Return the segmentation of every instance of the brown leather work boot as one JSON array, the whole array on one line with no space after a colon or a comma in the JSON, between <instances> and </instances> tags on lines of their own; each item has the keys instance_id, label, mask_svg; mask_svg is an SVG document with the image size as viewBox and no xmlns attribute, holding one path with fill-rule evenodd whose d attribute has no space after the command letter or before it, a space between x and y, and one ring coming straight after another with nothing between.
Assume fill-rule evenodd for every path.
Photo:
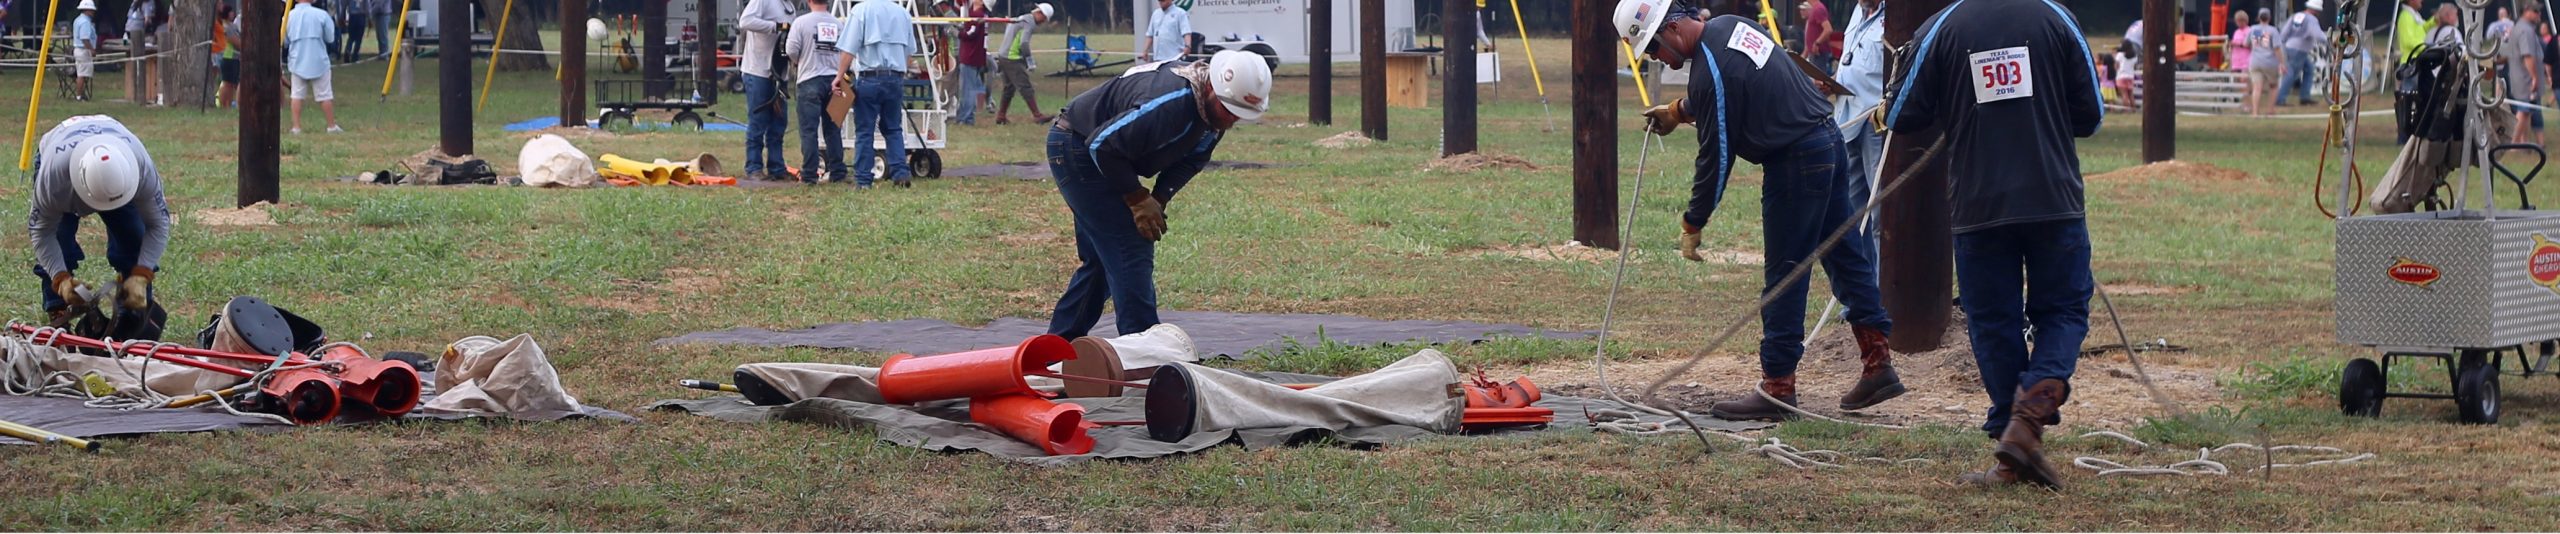
<instances>
[{"instance_id":1,"label":"brown leather work boot","mask_svg":"<svg viewBox=\"0 0 2560 534\"><path fill-rule=\"evenodd\" d=\"M2002 465L2012 471L2020 481L2059 490L2061 486L2058 474L2048 462L2043 452L2043 435L2046 422L2055 418L2061 405L2068 399L2069 386L2061 380L2047 379L2025 388L2013 405L2013 413L2010 423L1998 441L1994 456Z\"/></svg>"},{"instance_id":2,"label":"brown leather work boot","mask_svg":"<svg viewBox=\"0 0 2560 534\"><path fill-rule=\"evenodd\" d=\"M1714 403L1710 410L1710 415L1722 419L1738 421L1769 421L1790 420L1796 417L1792 411L1772 403L1757 393L1746 393L1739 399ZM1788 406L1797 406L1794 375L1780 377L1765 378L1758 387Z\"/></svg>"},{"instance_id":3,"label":"brown leather work boot","mask_svg":"<svg viewBox=\"0 0 2560 534\"><path fill-rule=\"evenodd\" d=\"M1965 473L1958 478L1959 485L1987 487L2019 483L2019 479L2015 472L2010 469L2004 464L1995 463L1992 467L1984 471Z\"/></svg>"},{"instance_id":4,"label":"brown leather work boot","mask_svg":"<svg viewBox=\"0 0 2560 534\"><path fill-rule=\"evenodd\" d=\"M1853 326L1853 333L1858 343L1862 365L1861 377L1855 386L1840 399L1839 406L1841 410L1858 410L1873 406L1902 395L1907 391L1893 368L1887 334L1881 330L1863 326Z\"/></svg>"}]
</instances>

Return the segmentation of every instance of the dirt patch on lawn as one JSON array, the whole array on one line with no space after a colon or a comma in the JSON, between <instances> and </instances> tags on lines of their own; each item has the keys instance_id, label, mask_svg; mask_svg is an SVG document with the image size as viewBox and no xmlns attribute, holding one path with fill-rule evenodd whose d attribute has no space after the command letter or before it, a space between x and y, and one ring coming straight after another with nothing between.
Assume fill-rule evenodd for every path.
<instances>
[{"instance_id":1,"label":"dirt patch on lawn","mask_svg":"<svg viewBox=\"0 0 2560 534\"><path fill-rule=\"evenodd\" d=\"M2106 284L2103 289L2111 295L2174 295L2194 292L2197 288L2182 286L2160 286L2140 284Z\"/></svg>"},{"instance_id":2,"label":"dirt patch on lawn","mask_svg":"<svg viewBox=\"0 0 2560 534\"><path fill-rule=\"evenodd\" d=\"M262 201L245 207L226 209L205 209L194 212L190 217L198 224L216 227L248 227L273 226L277 225L270 211L274 206L267 202Z\"/></svg>"},{"instance_id":3,"label":"dirt patch on lawn","mask_svg":"<svg viewBox=\"0 0 2560 534\"><path fill-rule=\"evenodd\" d=\"M1851 330L1835 321L1809 343L1798 373L1799 403L1809 411L1848 420L1903 424L1937 423L1970 428L1980 424L1989 403L1982 389L1961 313L1957 313L1944 335L1942 347L1928 352L1895 354L1896 369L1910 392L1887 403L1857 412L1841 412L1836 401L1855 381L1861 368ZM2077 427L2127 428L2147 418L2168 415L2151 398L2120 351L2082 357L2073 382L2074 394L2065 410L2066 421ZM1737 398L1756 386L1760 368L1748 332L1727 345L1724 353L1707 356L1690 372L1671 381L1660 394L1664 400L1702 414L1712 402ZM2222 398L2214 371L2146 360L2152 381L2187 410L2198 410ZM1551 393L1591 397L1603 396L1589 361L1578 359L1488 373L1498 378L1524 374ZM1609 362L1609 388L1633 400L1649 383L1682 362L1681 355L1639 352L1634 360Z\"/></svg>"},{"instance_id":4,"label":"dirt patch on lawn","mask_svg":"<svg viewBox=\"0 0 2560 534\"><path fill-rule=\"evenodd\" d=\"M604 297L585 297L574 302L581 306L615 310L636 315L663 313L668 309L663 302L668 298L684 301L693 301L715 296L725 289L724 273L706 269L678 267L663 271L664 280L647 280L617 279L612 282L616 289Z\"/></svg>"},{"instance_id":5,"label":"dirt patch on lawn","mask_svg":"<svg viewBox=\"0 0 2560 534\"><path fill-rule=\"evenodd\" d=\"M1479 152L1435 159L1421 169L1426 172L1474 172L1488 169L1530 171L1539 170L1539 166L1524 159L1514 156Z\"/></svg>"},{"instance_id":6,"label":"dirt patch on lawn","mask_svg":"<svg viewBox=\"0 0 2560 534\"><path fill-rule=\"evenodd\" d=\"M2181 161L2165 161L2121 169L2087 177L2091 181L2131 181L2149 179L2163 179L2179 181L2239 181L2252 179L2252 175L2246 172L2217 166L2211 164Z\"/></svg>"},{"instance_id":7,"label":"dirt patch on lawn","mask_svg":"<svg viewBox=\"0 0 2560 534\"><path fill-rule=\"evenodd\" d=\"M1055 245L1072 243L1072 237L1060 232L1045 230L1037 230L1027 232L1002 234L996 237L997 241L1007 245L1019 247L1044 247Z\"/></svg>"},{"instance_id":8,"label":"dirt patch on lawn","mask_svg":"<svg viewBox=\"0 0 2560 534\"><path fill-rule=\"evenodd\" d=\"M1617 251L1587 246L1576 241L1558 245L1509 245L1475 250L1475 256L1483 257L1522 259L1536 261L1559 261L1585 263L1602 263L1612 261L1617 257Z\"/></svg>"},{"instance_id":9,"label":"dirt patch on lawn","mask_svg":"<svg viewBox=\"0 0 2560 534\"><path fill-rule=\"evenodd\" d=\"M1338 149L1364 147L1374 143L1374 140L1367 137L1360 132L1352 131L1347 131L1312 142L1315 146L1328 149Z\"/></svg>"}]
</instances>

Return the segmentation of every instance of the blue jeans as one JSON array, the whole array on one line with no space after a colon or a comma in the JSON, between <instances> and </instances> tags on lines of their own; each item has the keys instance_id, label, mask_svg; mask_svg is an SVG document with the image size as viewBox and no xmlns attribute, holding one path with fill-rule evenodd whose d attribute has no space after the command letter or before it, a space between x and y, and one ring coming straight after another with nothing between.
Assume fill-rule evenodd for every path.
<instances>
[{"instance_id":1,"label":"blue jeans","mask_svg":"<svg viewBox=\"0 0 2560 534\"><path fill-rule=\"evenodd\" d=\"M1125 191L1112 190L1085 151L1083 139L1070 131L1053 127L1048 135L1047 154L1052 177L1073 214L1079 265L1054 309L1048 333L1072 339L1085 336L1097 324L1106 301L1116 306L1115 322L1119 334L1126 335L1144 331L1159 323L1153 275L1155 244L1140 235L1132 213L1123 197Z\"/></svg>"},{"instance_id":2,"label":"blue jeans","mask_svg":"<svg viewBox=\"0 0 2560 534\"><path fill-rule=\"evenodd\" d=\"M960 65L958 69L961 88L960 100L954 121L966 125L974 125L980 101L988 92L983 78L987 69L983 67Z\"/></svg>"},{"instance_id":3,"label":"blue jeans","mask_svg":"<svg viewBox=\"0 0 2560 534\"><path fill-rule=\"evenodd\" d=\"M856 99L851 111L855 133L850 145L854 147L854 174L857 185L872 184L875 153L872 140L875 133L886 137L886 178L900 180L911 176L903 133L904 77L874 76L858 78L855 83Z\"/></svg>"},{"instance_id":4,"label":"blue jeans","mask_svg":"<svg viewBox=\"0 0 2560 534\"><path fill-rule=\"evenodd\" d=\"M392 13L378 13L370 15L370 20L377 44L378 55L387 55L392 52L391 29L396 19L401 17L398 12Z\"/></svg>"},{"instance_id":5,"label":"blue jeans","mask_svg":"<svg viewBox=\"0 0 2560 534\"><path fill-rule=\"evenodd\" d=\"M832 96L833 76L822 76L799 82L797 88L799 115L799 137L802 157L801 178L804 183L817 183L821 178L841 179L847 170L843 159L844 143L841 127L826 116L827 103Z\"/></svg>"},{"instance_id":6,"label":"blue jeans","mask_svg":"<svg viewBox=\"0 0 2560 534\"><path fill-rule=\"evenodd\" d=\"M97 213L107 231L107 259L119 281L137 267L142 243L145 233L145 224L140 208L128 203L125 207ZM66 215L57 226L56 234L52 237L61 248L66 267L75 271L86 256L77 239L81 216ZM43 305L49 311L67 307L67 301L53 289L50 274L39 264L32 272L39 278Z\"/></svg>"},{"instance_id":7,"label":"blue jeans","mask_svg":"<svg viewBox=\"0 0 2560 534\"><path fill-rule=\"evenodd\" d=\"M363 13L352 13L345 16L349 19L344 25L345 31L341 38L342 48L339 55L341 63L352 63L356 61L360 52L363 35L368 26L368 16Z\"/></svg>"},{"instance_id":8,"label":"blue jeans","mask_svg":"<svg viewBox=\"0 0 2560 534\"><path fill-rule=\"evenodd\" d=\"M2019 389L2047 379L2070 380L2088 330L2089 303L2095 287L2090 266L2091 245L2084 219L2073 219L2003 225L1953 236L1960 305L1967 317L1968 331L1984 389L1992 401L1983 429L1996 439L2010 422L2012 404Z\"/></svg>"},{"instance_id":9,"label":"blue jeans","mask_svg":"<svg viewBox=\"0 0 2560 534\"><path fill-rule=\"evenodd\" d=\"M2301 95L2300 102L2305 105L2313 104L2312 89L2313 80L2311 76L2312 58L2308 51L2284 50L2287 71L2282 75L2274 100L2281 106L2287 93L2297 93Z\"/></svg>"},{"instance_id":10,"label":"blue jeans","mask_svg":"<svg viewBox=\"0 0 2560 534\"><path fill-rule=\"evenodd\" d=\"M1853 183L1871 190L1881 186L1879 176L1882 159L1883 140L1880 133L1863 122L1851 128L1856 133L1845 136L1844 143L1848 166L1854 178Z\"/></svg>"},{"instance_id":11,"label":"blue jeans","mask_svg":"<svg viewBox=\"0 0 2560 534\"><path fill-rule=\"evenodd\" d=\"M1836 130L1820 130L1793 144L1763 164L1766 178L1762 197L1765 253L1764 293L1809 258L1813 249L1858 211L1870 198L1865 184L1856 182ZM1855 230L1819 259L1835 296L1845 305L1849 323L1889 332L1891 323L1879 300L1875 242L1867 232ZM1762 312L1763 335L1760 347L1761 366L1765 377L1793 376L1802 357L1809 278L1784 287Z\"/></svg>"},{"instance_id":12,"label":"blue jeans","mask_svg":"<svg viewBox=\"0 0 2560 534\"><path fill-rule=\"evenodd\" d=\"M744 172L751 175L764 172L779 174L790 168L782 148L789 122L780 101L779 87L775 78L747 75L745 81L747 93L748 123L745 144Z\"/></svg>"}]
</instances>

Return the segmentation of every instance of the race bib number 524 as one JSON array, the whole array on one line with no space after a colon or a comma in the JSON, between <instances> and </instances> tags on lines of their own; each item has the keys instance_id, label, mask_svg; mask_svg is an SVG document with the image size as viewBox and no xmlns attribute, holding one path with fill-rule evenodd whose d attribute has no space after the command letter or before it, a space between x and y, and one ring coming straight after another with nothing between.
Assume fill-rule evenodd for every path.
<instances>
[{"instance_id":1,"label":"race bib number 524","mask_svg":"<svg viewBox=\"0 0 2560 534\"><path fill-rule=\"evenodd\" d=\"M1977 103L1986 103L2004 100L2030 97L2034 94L2028 49L2023 46L1971 53L1972 79Z\"/></svg>"}]
</instances>

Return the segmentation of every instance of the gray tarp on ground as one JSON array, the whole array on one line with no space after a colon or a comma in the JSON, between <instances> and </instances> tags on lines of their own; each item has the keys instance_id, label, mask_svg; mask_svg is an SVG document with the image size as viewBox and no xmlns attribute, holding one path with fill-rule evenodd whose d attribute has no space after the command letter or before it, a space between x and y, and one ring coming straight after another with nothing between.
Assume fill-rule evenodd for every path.
<instances>
[{"instance_id":1,"label":"gray tarp on ground","mask_svg":"<svg viewBox=\"0 0 2560 534\"><path fill-rule=\"evenodd\" d=\"M1492 337L1543 337L1561 339L1589 338L1589 332L1557 332L1517 325L1456 321L1380 320L1351 316L1312 314L1256 314L1221 312L1173 311L1161 313L1162 322L1179 326L1192 336L1202 357L1240 357L1254 349L1277 346L1289 339L1313 345L1321 338L1357 346L1413 341L1439 344L1478 341ZM1016 344L1047 331L1046 319L1001 318L974 329L931 318L861 323L836 323L789 331L743 328L694 333L655 341L656 345L695 344L727 344L772 347L807 347L934 355ZM1092 332L1117 332L1113 317L1106 315Z\"/></svg>"},{"instance_id":2,"label":"gray tarp on ground","mask_svg":"<svg viewBox=\"0 0 2560 534\"><path fill-rule=\"evenodd\" d=\"M87 407L78 399L0 395L0 419L76 437L88 438L173 433L242 430L276 431L291 427L269 419L235 415L211 405L185 409L123 410ZM581 417L638 423L638 419L624 413L585 405L583 412L517 413L503 419L541 422ZM405 415L404 420L457 420L498 417L465 413L431 413L421 410ZM363 414L342 412L338 424L357 424L373 421L365 418L369 411ZM0 436L0 445L26 445L25 441Z\"/></svg>"},{"instance_id":3,"label":"gray tarp on ground","mask_svg":"<svg viewBox=\"0 0 2560 534\"><path fill-rule=\"evenodd\" d=\"M1195 452L1234 441L1249 450L1323 441L1363 447L1408 441L1436 435L1422 428L1406 426L1359 427L1336 432L1321 428L1281 428L1236 430L1198 433L1176 444L1151 440L1143 426L1111 426L1088 431L1097 443L1092 453L1073 456L1047 456L1036 446L968 422L966 401L948 401L915 406L880 405L833 399L810 399L783 406L752 406L735 396L666 400L653 403L646 409L681 411L725 421L747 423L778 421L816 423L847 429L874 428L883 442L941 452L976 451L1019 463L1049 467L1070 465L1098 458L1117 459L1153 458ZM1549 395L1534 405L1556 411L1556 422L1541 428L1521 428L1491 432L1495 434L1538 431L1587 432L1590 426L1582 415L1587 410L1626 409L1624 405L1608 400ZM1144 397L1134 395L1112 398L1063 400L1086 407L1087 421L1144 421ZM1737 432L1771 427L1771 423L1727 421L1698 416L1699 423L1712 429ZM1311 383L1335 380L1331 377L1282 373L1244 374L1280 383ZM1672 418L1638 414L1646 422L1669 422Z\"/></svg>"}]
</instances>

